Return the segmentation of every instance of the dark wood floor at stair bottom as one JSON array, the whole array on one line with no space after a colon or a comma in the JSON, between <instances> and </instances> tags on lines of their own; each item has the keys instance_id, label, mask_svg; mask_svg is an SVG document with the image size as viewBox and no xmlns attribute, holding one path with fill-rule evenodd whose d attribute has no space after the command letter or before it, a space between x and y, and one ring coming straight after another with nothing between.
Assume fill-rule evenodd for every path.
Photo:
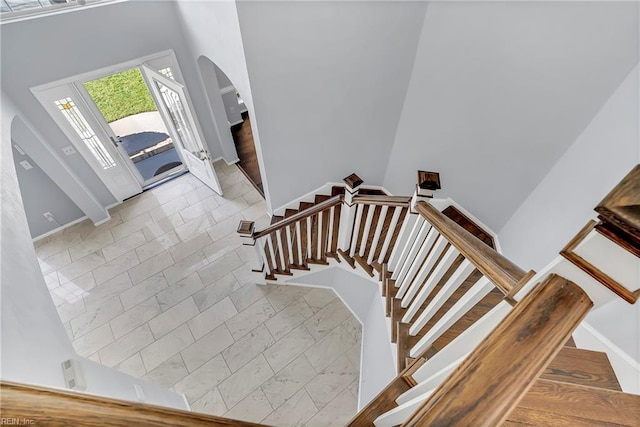
<instances>
[{"instance_id":1,"label":"dark wood floor at stair bottom","mask_svg":"<svg viewBox=\"0 0 640 427\"><path fill-rule=\"evenodd\" d=\"M264 196L264 192L253 138L250 120L247 113L243 113L244 123L231 127L231 132L233 137L238 156L240 160L239 165L240 169L259 192Z\"/></svg>"}]
</instances>

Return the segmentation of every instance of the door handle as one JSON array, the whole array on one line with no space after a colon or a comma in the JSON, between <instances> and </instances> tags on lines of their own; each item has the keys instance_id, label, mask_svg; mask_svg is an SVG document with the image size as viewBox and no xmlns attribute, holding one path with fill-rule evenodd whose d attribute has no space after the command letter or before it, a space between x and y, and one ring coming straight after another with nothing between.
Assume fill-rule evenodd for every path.
<instances>
[{"instance_id":1,"label":"door handle","mask_svg":"<svg viewBox=\"0 0 640 427\"><path fill-rule=\"evenodd\" d=\"M115 138L112 136L109 137L113 144L116 148L118 147L118 143L120 143L121 142L119 138L120 137Z\"/></svg>"}]
</instances>

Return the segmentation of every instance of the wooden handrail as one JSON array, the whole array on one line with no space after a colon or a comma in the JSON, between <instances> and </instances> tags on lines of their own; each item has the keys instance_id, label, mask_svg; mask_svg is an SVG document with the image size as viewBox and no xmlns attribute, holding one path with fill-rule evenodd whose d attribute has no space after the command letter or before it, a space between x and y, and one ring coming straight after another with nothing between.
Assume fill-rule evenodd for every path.
<instances>
[{"instance_id":1,"label":"wooden handrail","mask_svg":"<svg viewBox=\"0 0 640 427\"><path fill-rule=\"evenodd\" d=\"M516 306L496 328L436 390L414 414L405 422L404 426L459 425L490 426L501 425L552 360L594 304L582 289L573 283L559 276L552 274L524 298Z\"/></svg>"},{"instance_id":2,"label":"wooden handrail","mask_svg":"<svg viewBox=\"0 0 640 427\"><path fill-rule=\"evenodd\" d=\"M411 200L411 196L398 196L376 195L357 195L353 197L353 203L357 203L375 205L379 206L402 207L408 207Z\"/></svg>"},{"instance_id":3,"label":"wooden handrail","mask_svg":"<svg viewBox=\"0 0 640 427\"><path fill-rule=\"evenodd\" d=\"M255 232L253 234L253 238L256 239L268 235L273 232L281 229L286 226L293 224L301 220L325 210L342 202L344 195L337 195L328 199L309 208L297 213L278 222L261 231Z\"/></svg>"},{"instance_id":4,"label":"wooden handrail","mask_svg":"<svg viewBox=\"0 0 640 427\"><path fill-rule=\"evenodd\" d=\"M444 215L431 205L423 201L419 201L416 206L419 213L464 256L472 262L480 272L484 275L506 295L518 284L525 275L525 271L492 248L488 246L452 220Z\"/></svg>"},{"instance_id":5,"label":"wooden handrail","mask_svg":"<svg viewBox=\"0 0 640 427\"><path fill-rule=\"evenodd\" d=\"M36 386L2 381L0 385L0 406L2 410L2 418L19 419L22 425L32 424L38 426L43 425L62 425L108 427L134 426L181 427L206 426L238 426L249 427L262 425L165 407L141 403L137 403L85 394Z\"/></svg>"}]
</instances>

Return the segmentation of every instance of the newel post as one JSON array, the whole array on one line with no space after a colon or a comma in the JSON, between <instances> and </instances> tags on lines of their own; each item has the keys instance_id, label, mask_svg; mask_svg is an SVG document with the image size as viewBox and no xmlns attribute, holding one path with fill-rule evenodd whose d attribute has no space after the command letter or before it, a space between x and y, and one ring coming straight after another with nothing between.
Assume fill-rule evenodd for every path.
<instances>
[{"instance_id":1,"label":"newel post","mask_svg":"<svg viewBox=\"0 0 640 427\"><path fill-rule=\"evenodd\" d=\"M341 209L340 218L340 226L338 236L338 248L344 251L348 250L350 246L352 234L356 213L356 207L353 201L354 196L358 194L361 184L364 182L354 173L343 179L345 183L345 188L344 203Z\"/></svg>"},{"instance_id":2,"label":"newel post","mask_svg":"<svg viewBox=\"0 0 640 427\"><path fill-rule=\"evenodd\" d=\"M252 221L241 220L238 227L237 232L241 238L242 242L244 246L250 246L254 247L254 250L249 252L252 254L250 261L250 265L253 271L259 272L263 271L264 265L264 260L257 242L253 237L255 225L256 224Z\"/></svg>"},{"instance_id":3,"label":"newel post","mask_svg":"<svg viewBox=\"0 0 640 427\"><path fill-rule=\"evenodd\" d=\"M433 197L436 190L441 189L440 177L438 172L431 172L418 170L418 181L416 185L416 191L415 191L411 201L411 208L412 212L416 212L416 203L421 200L425 200Z\"/></svg>"}]
</instances>

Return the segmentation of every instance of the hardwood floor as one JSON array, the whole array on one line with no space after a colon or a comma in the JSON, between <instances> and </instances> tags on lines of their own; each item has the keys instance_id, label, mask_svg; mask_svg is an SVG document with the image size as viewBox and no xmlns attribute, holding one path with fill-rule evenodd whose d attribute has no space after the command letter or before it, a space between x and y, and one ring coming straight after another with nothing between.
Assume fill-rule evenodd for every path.
<instances>
[{"instance_id":1,"label":"hardwood floor","mask_svg":"<svg viewBox=\"0 0 640 427\"><path fill-rule=\"evenodd\" d=\"M232 133L238 156L240 160L238 164L241 170L264 198L264 191L253 138L250 120L247 113L243 113L244 122L231 128Z\"/></svg>"}]
</instances>

